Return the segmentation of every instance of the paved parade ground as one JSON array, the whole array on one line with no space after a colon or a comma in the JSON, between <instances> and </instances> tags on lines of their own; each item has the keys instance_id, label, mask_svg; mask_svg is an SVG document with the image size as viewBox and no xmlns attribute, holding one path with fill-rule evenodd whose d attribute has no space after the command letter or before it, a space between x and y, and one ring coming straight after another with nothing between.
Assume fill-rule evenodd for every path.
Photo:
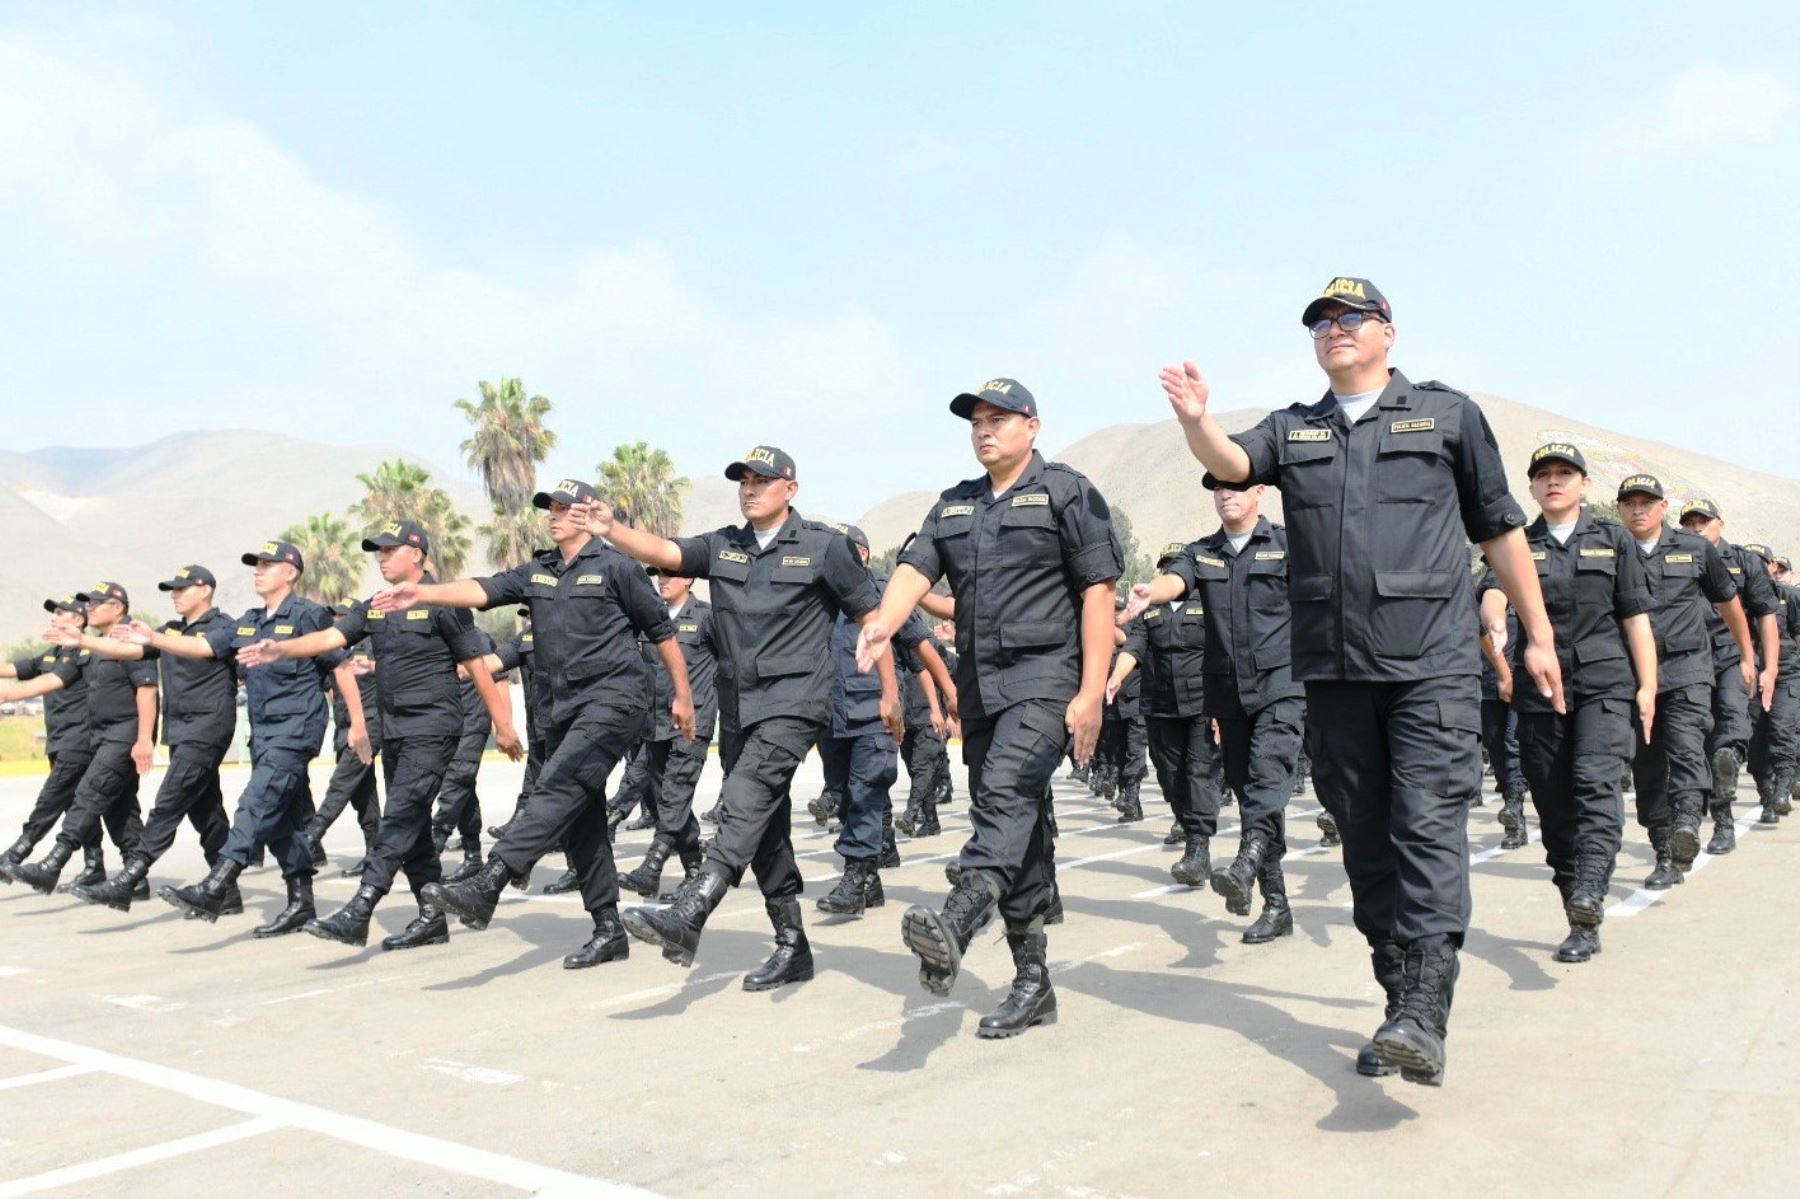
<instances>
[{"instance_id":1,"label":"paved parade ground","mask_svg":"<svg viewBox=\"0 0 1800 1199\"><path fill-rule=\"evenodd\" d=\"M1099 1195L1800 1194L1800 1157L1786 1147L1800 1089L1800 938L1790 908L1800 861L1800 823L1759 830L1745 790L1739 848L1660 897L1637 890L1650 856L1639 829L1629 827L1599 959L1576 967L1550 959L1566 930L1537 845L1501 856L1494 799L1472 816L1477 926L1463 958L1443 1090L1357 1076L1352 1059L1381 1016L1336 849L1319 848L1310 795L1295 802L1287 868L1299 933L1265 947L1243 947L1217 895L1168 887L1167 810L1146 787L1146 822L1124 827L1081 787L1058 780L1060 878L1069 921L1048 931L1061 1022L1009 1041L978 1041L974 1022L1003 997L1012 968L998 930L979 936L963 979L947 1001L923 993L897 930L906 903L943 899L943 869L968 827L960 788L941 837L901 843L905 865L885 874L888 905L858 921L828 922L811 908L840 864L802 806L796 815L818 979L766 995L742 993L737 978L767 956L770 932L754 887L734 892L709 925L695 968L680 971L638 942L628 962L569 973L559 959L586 939L588 922L574 897L510 896L488 932L453 929L451 945L398 953L357 951L302 935L256 942L248 928L281 905L278 872L252 869L242 877L250 914L207 926L154 899L122 914L0 887L0 1196L378 1195ZM346 817L326 840L334 860L318 887L322 915L349 898L359 833ZM490 823L509 813L520 767L490 760L481 787ZM205 871L187 830L150 881L193 881ZM17 829L39 780L0 779L0 827ZM413 912L403 886L378 912L379 935L400 929ZM801 804L820 790L816 756L795 783ZM651 834L622 834L622 865L634 866ZM719 785L715 758L700 784L705 807ZM1235 846L1234 820L1213 844L1217 861ZM556 858L538 869L534 889L561 869ZM247 775L226 771L228 802Z\"/></svg>"}]
</instances>

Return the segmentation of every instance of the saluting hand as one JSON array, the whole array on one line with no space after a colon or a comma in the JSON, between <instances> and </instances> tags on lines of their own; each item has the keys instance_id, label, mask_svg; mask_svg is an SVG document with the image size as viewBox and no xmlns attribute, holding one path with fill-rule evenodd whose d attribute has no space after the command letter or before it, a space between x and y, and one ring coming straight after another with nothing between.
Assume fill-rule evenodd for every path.
<instances>
[{"instance_id":1,"label":"saluting hand","mask_svg":"<svg viewBox=\"0 0 1800 1199\"><path fill-rule=\"evenodd\" d=\"M1125 608L1117 614L1115 621L1118 626L1123 627L1151 607L1151 586L1147 583L1132 585Z\"/></svg>"},{"instance_id":2,"label":"saluting hand","mask_svg":"<svg viewBox=\"0 0 1800 1199\"><path fill-rule=\"evenodd\" d=\"M1554 711L1560 714L1566 714L1563 681L1559 663L1553 645L1540 643L1527 637L1523 658L1525 666L1541 696L1551 702Z\"/></svg>"},{"instance_id":3,"label":"saluting hand","mask_svg":"<svg viewBox=\"0 0 1800 1199\"><path fill-rule=\"evenodd\" d=\"M1078 764L1086 764L1091 758L1098 740L1103 717L1101 696L1079 692L1066 708L1065 725L1073 737L1075 758Z\"/></svg>"},{"instance_id":4,"label":"saluting hand","mask_svg":"<svg viewBox=\"0 0 1800 1199\"><path fill-rule=\"evenodd\" d=\"M525 752L521 745L520 739L514 727L510 722L494 725L496 747L512 761L519 761L524 758Z\"/></svg>"},{"instance_id":5,"label":"saluting hand","mask_svg":"<svg viewBox=\"0 0 1800 1199\"><path fill-rule=\"evenodd\" d=\"M82 634L78 631L55 625L51 625L44 630L42 636L49 644L63 648L74 648L80 646Z\"/></svg>"},{"instance_id":6,"label":"saluting hand","mask_svg":"<svg viewBox=\"0 0 1800 1199\"><path fill-rule=\"evenodd\" d=\"M885 653L893 631L879 616L860 626L856 651L856 662L859 673L868 673Z\"/></svg>"},{"instance_id":7,"label":"saluting hand","mask_svg":"<svg viewBox=\"0 0 1800 1199\"><path fill-rule=\"evenodd\" d=\"M1636 693L1636 706L1640 721L1640 729L1643 740L1646 745L1650 744L1657 706L1657 692L1654 686L1639 687Z\"/></svg>"},{"instance_id":8,"label":"saluting hand","mask_svg":"<svg viewBox=\"0 0 1800 1199\"><path fill-rule=\"evenodd\" d=\"M418 603L418 592L417 585L412 583L404 583L376 592L371 598L369 607L376 611L391 612L401 611L414 606Z\"/></svg>"},{"instance_id":9,"label":"saluting hand","mask_svg":"<svg viewBox=\"0 0 1800 1199\"><path fill-rule=\"evenodd\" d=\"M1159 378L1177 419L1184 422L1195 422L1205 415L1209 398L1209 388L1206 380L1195 363L1189 359L1179 367L1171 366L1162 369Z\"/></svg>"},{"instance_id":10,"label":"saluting hand","mask_svg":"<svg viewBox=\"0 0 1800 1199\"><path fill-rule=\"evenodd\" d=\"M695 709L691 696L677 696L672 701L670 707L671 720L685 741L692 742L696 737Z\"/></svg>"},{"instance_id":11,"label":"saluting hand","mask_svg":"<svg viewBox=\"0 0 1800 1199\"><path fill-rule=\"evenodd\" d=\"M604 538L609 537L613 526L614 518L611 506L603 501L582 502L571 506L570 511L571 518L583 527L592 536Z\"/></svg>"},{"instance_id":12,"label":"saluting hand","mask_svg":"<svg viewBox=\"0 0 1800 1199\"><path fill-rule=\"evenodd\" d=\"M284 656L279 642L266 638L239 649L236 654L238 664L247 668L254 668L269 664L279 660Z\"/></svg>"},{"instance_id":13,"label":"saluting hand","mask_svg":"<svg viewBox=\"0 0 1800 1199\"><path fill-rule=\"evenodd\" d=\"M128 621L121 621L113 627L108 635L114 639L141 646L150 644L154 632L144 621L133 619Z\"/></svg>"}]
</instances>

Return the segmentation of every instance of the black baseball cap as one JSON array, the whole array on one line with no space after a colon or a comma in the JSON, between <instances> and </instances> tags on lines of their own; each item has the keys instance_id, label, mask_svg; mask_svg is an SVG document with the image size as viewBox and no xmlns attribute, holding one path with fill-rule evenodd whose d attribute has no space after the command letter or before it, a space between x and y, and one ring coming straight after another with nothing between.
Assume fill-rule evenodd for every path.
<instances>
[{"instance_id":1,"label":"black baseball cap","mask_svg":"<svg viewBox=\"0 0 1800 1199\"><path fill-rule=\"evenodd\" d=\"M537 492L533 498L534 506L541 509L548 509L555 502L570 506L580 503L592 503L599 502L601 498L598 492L591 484L576 479L562 479L550 490Z\"/></svg>"},{"instance_id":2,"label":"black baseball cap","mask_svg":"<svg viewBox=\"0 0 1800 1199\"><path fill-rule=\"evenodd\" d=\"M1775 563L1781 570L1791 572L1793 568L1791 560L1785 556L1777 556L1774 560Z\"/></svg>"},{"instance_id":3,"label":"black baseball cap","mask_svg":"<svg viewBox=\"0 0 1800 1199\"><path fill-rule=\"evenodd\" d=\"M724 475L727 479L736 482L747 472L788 481L797 481L796 465L792 457L778 447L758 445L725 468Z\"/></svg>"},{"instance_id":4,"label":"black baseball cap","mask_svg":"<svg viewBox=\"0 0 1800 1199\"><path fill-rule=\"evenodd\" d=\"M850 538L854 544L866 551L870 549L869 539L864 531L857 526L843 523L839 523L834 526L837 530Z\"/></svg>"},{"instance_id":5,"label":"black baseball cap","mask_svg":"<svg viewBox=\"0 0 1800 1199\"><path fill-rule=\"evenodd\" d=\"M383 548L406 545L419 549L423 553L428 552L428 539L422 526L417 522L409 520L385 523L378 531L364 538L362 544L363 551L372 552Z\"/></svg>"},{"instance_id":6,"label":"black baseball cap","mask_svg":"<svg viewBox=\"0 0 1800 1199\"><path fill-rule=\"evenodd\" d=\"M975 405L979 402L985 402L1004 410L1015 412L1034 418L1039 416L1038 407L1031 392L1016 380L1002 377L988 380L971 392L959 393L949 404L952 413L965 420L971 419Z\"/></svg>"},{"instance_id":7,"label":"black baseball cap","mask_svg":"<svg viewBox=\"0 0 1800 1199\"><path fill-rule=\"evenodd\" d=\"M1665 494L1662 482L1654 475L1639 473L1627 476L1620 483L1617 498L1622 499L1632 494L1644 494L1659 499L1663 499Z\"/></svg>"},{"instance_id":8,"label":"black baseball cap","mask_svg":"<svg viewBox=\"0 0 1800 1199\"><path fill-rule=\"evenodd\" d=\"M122 585L115 582L102 581L94 584L84 591L77 593L75 598L90 607L109 600L117 600L124 608L129 609L129 600L127 591Z\"/></svg>"},{"instance_id":9,"label":"black baseball cap","mask_svg":"<svg viewBox=\"0 0 1800 1199\"><path fill-rule=\"evenodd\" d=\"M157 584L159 590L167 592L195 585L203 585L216 587L216 580L213 574L203 566L195 564L180 568L173 577Z\"/></svg>"},{"instance_id":10,"label":"black baseball cap","mask_svg":"<svg viewBox=\"0 0 1800 1199\"><path fill-rule=\"evenodd\" d=\"M48 612L53 614L59 611L65 611L80 615L85 619L87 611L86 604L82 602L78 596L72 594L57 598L45 599L43 608Z\"/></svg>"},{"instance_id":11,"label":"black baseball cap","mask_svg":"<svg viewBox=\"0 0 1800 1199\"><path fill-rule=\"evenodd\" d=\"M1354 277L1337 277L1327 284L1322 293L1307 305L1302 316L1302 325L1309 327L1317 320L1322 309L1335 304L1356 311L1369 313L1391 321L1391 306L1379 289L1370 280Z\"/></svg>"},{"instance_id":12,"label":"black baseball cap","mask_svg":"<svg viewBox=\"0 0 1800 1199\"><path fill-rule=\"evenodd\" d=\"M1549 463L1560 462L1572 466L1585 477L1589 473L1582 453L1579 447L1567 442L1550 442L1539 447L1531 453L1527 473L1527 479L1533 478L1542 466Z\"/></svg>"},{"instance_id":13,"label":"black baseball cap","mask_svg":"<svg viewBox=\"0 0 1800 1199\"><path fill-rule=\"evenodd\" d=\"M1695 498L1684 505L1679 514L1679 521L1684 523L1690 515L1698 515L1703 516L1709 520L1720 518L1721 514L1715 502L1709 499L1701 498Z\"/></svg>"},{"instance_id":14,"label":"black baseball cap","mask_svg":"<svg viewBox=\"0 0 1800 1199\"><path fill-rule=\"evenodd\" d=\"M1773 563L1777 561L1777 557L1771 547L1767 543L1753 542L1738 543L1738 548L1756 554L1767 562Z\"/></svg>"},{"instance_id":15,"label":"black baseball cap","mask_svg":"<svg viewBox=\"0 0 1800 1199\"><path fill-rule=\"evenodd\" d=\"M281 562L294 566L297 571L304 571L304 562L300 551L292 544L285 541L276 540L263 542L258 549L242 555L242 562L247 565L255 565L266 562Z\"/></svg>"}]
</instances>

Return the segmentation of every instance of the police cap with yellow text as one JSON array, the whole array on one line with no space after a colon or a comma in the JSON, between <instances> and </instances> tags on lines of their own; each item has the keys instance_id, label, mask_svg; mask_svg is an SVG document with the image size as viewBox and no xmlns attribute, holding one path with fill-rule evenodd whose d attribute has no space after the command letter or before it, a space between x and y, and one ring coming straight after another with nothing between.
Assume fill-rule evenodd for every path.
<instances>
[{"instance_id":1,"label":"police cap with yellow text","mask_svg":"<svg viewBox=\"0 0 1800 1199\"><path fill-rule=\"evenodd\" d=\"M1646 495L1656 499L1662 499L1665 495L1663 484L1658 477L1645 473L1636 473L1625 477L1620 484L1616 499L1622 500L1631 495L1638 494Z\"/></svg>"},{"instance_id":2,"label":"police cap with yellow text","mask_svg":"<svg viewBox=\"0 0 1800 1199\"><path fill-rule=\"evenodd\" d=\"M374 552L383 548L406 546L417 548L422 554L428 552L428 541L424 528L417 522L409 520L385 523L379 530L363 539L362 544L363 551Z\"/></svg>"},{"instance_id":3,"label":"police cap with yellow text","mask_svg":"<svg viewBox=\"0 0 1800 1199\"><path fill-rule=\"evenodd\" d=\"M580 503L597 503L601 498L598 492L591 484L576 479L563 479L547 491L541 491L535 494L533 500L534 506L541 509L549 509L553 502L571 506Z\"/></svg>"},{"instance_id":4,"label":"police cap with yellow text","mask_svg":"<svg viewBox=\"0 0 1800 1199\"><path fill-rule=\"evenodd\" d=\"M298 548L291 543L279 540L264 541L256 550L242 554L242 562L247 565L276 562L289 564L299 571L304 571L304 560Z\"/></svg>"},{"instance_id":5,"label":"police cap with yellow text","mask_svg":"<svg viewBox=\"0 0 1800 1199\"><path fill-rule=\"evenodd\" d=\"M1324 309L1332 305L1340 305L1350 310L1373 314L1391 322L1391 306L1379 289L1368 279L1340 276L1330 281L1321 294L1312 300L1303 311L1302 324L1309 327L1317 320Z\"/></svg>"},{"instance_id":6,"label":"police cap with yellow text","mask_svg":"<svg viewBox=\"0 0 1800 1199\"><path fill-rule=\"evenodd\" d=\"M196 564L191 564L178 570L172 577L157 584L159 591L172 591L192 586L203 585L216 587L216 579L206 567Z\"/></svg>"},{"instance_id":7,"label":"police cap with yellow text","mask_svg":"<svg viewBox=\"0 0 1800 1199\"><path fill-rule=\"evenodd\" d=\"M1004 410L1035 418L1039 416L1039 409L1031 392L1015 379L1001 377L988 380L972 391L958 394L949 404L952 413L966 420L971 419L976 404L984 402Z\"/></svg>"},{"instance_id":8,"label":"police cap with yellow text","mask_svg":"<svg viewBox=\"0 0 1800 1199\"><path fill-rule=\"evenodd\" d=\"M747 472L764 477L797 482L797 469L793 458L779 447L759 445L744 454L740 459L729 464L724 471L724 476L733 482L740 481Z\"/></svg>"}]
</instances>

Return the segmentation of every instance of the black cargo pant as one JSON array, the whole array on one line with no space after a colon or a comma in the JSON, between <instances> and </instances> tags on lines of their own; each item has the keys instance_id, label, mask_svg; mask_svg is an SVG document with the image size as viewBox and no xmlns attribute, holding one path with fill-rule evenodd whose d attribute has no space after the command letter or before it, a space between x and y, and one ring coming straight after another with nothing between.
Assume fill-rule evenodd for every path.
<instances>
[{"instance_id":1,"label":"black cargo pant","mask_svg":"<svg viewBox=\"0 0 1800 1199\"><path fill-rule=\"evenodd\" d=\"M436 831L446 837L452 829L463 836L465 849L478 846L482 830L482 816L477 789L477 781L489 733L485 730L478 734L464 734L456 740L452 759L444 773L437 813L432 823Z\"/></svg>"},{"instance_id":2,"label":"black cargo pant","mask_svg":"<svg viewBox=\"0 0 1800 1199\"><path fill-rule=\"evenodd\" d=\"M520 812L492 851L514 875L525 875L543 855L560 846L577 876L585 909L593 916L616 907L619 897L618 878L609 837L605 784L641 729L643 709L623 710L597 702L582 709L571 720L551 726L545 737L546 758Z\"/></svg>"},{"instance_id":3,"label":"black cargo pant","mask_svg":"<svg viewBox=\"0 0 1800 1199\"><path fill-rule=\"evenodd\" d=\"M51 830L70 808L82 777L92 760L92 751L65 751L49 755L50 771L21 829L20 840L25 843L21 851L26 854ZM99 834L95 831L92 843L97 843Z\"/></svg>"},{"instance_id":4,"label":"black cargo pant","mask_svg":"<svg viewBox=\"0 0 1800 1199\"><path fill-rule=\"evenodd\" d=\"M1496 787L1504 794L1509 784L1521 775L1520 766L1521 742L1518 733L1518 714L1508 702L1492 697L1483 697L1481 704L1481 738L1493 770Z\"/></svg>"},{"instance_id":5,"label":"black cargo pant","mask_svg":"<svg viewBox=\"0 0 1800 1199\"><path fill-rule=\"evenodd\" d=\"M1712 684L1701 682L1660 692L1649 744L1645 744L1633 705L1633 775L1638 824L1654 833L1671 829L1678 809L1700 814L1705 808L1712 781L1705 745L1712 719Z\"/></svg>"},{"instance_id":6,"label":"black cargo pant","mask_svg":"<svg viewBox=\"0 0 1800 1199\"><path fill-rule=\"evenodd\" d=\"M724 868L735 886L746 868L751 869L766 900L799 896L804 891L791 840L791 781L806 753L829 730L813 722L790 717L770 717L742 730L722 723L720 736L721 756L725 777L720 793L718 830L708 851L708 862Z\"/></svg>"},{"instance_id":7,"label":"black cargo pant","mask_svg":"<svg viewBox=\"0 0 1800 1199\"><path fill-rule=\"evenodd\" d=\"M700 825L693 812L694 795L708 755L708 741L700 738L689 742L677 736L670 739L644 742L644 759L656 821L656 836L666 839L675 854L692 852L699 847Z\"/></svg>"},{"instance_id":8,"label":"black cargo pant","mask_svg":"<svg viewBox=\"0 0 1800 1199\"><path fill-rule=\"evenodd\" d=\"M1149 753L1161 789L1185 835L1212 837L1217 830L1223 783L1222 758L1214 739L1211 718L1199 715L1188 717L1161 717L1152 715L1147 722Z\"/></svg>"},{"instance_id":9,"label":"black cargo pant","mask_svg":"<svg viewBox=\"0 0 1800 1199\"><path fill-rule=\"evenodd\" d=\"M938 786L939 772L948 767L943 740L930 724L909 726L900 748L909 776L908 810L921 809L925 801L931 798Z\"/></svg>"},{"instance_id":10,"label":"black cargo pant","mask_svg":"<svg viewBox=\"0 0 1800 1199\"><path fill-rule=\"evenodd\" d=\"M72 852L84 846L98 846L101 825L122 853L131 854L137 850L143 829L138 800L139 776L130 754L130 742L101 742L81 777L56 841Z\"/></svg>"},{"instance_id":11,"label":"black cargo pant","mask_svg":"<svg viewBox=\"0 0 1800 1199\"><path fill-rule=\"evenodd\" d=\"M1741 763L1745 760L1752 734L1751 698L1742 679L1739 660L1734 654L1729 665L1716 669L1711 696L1711 728L1705 737L1704 748L1708 764L1710 787L1710 762L1713 755L1721 748L1732 748Z\"/></svg>"},{"instance_id":12,"label":"black cargo pant","mask_svg":"<svg viewBox=\"0 0 1800 1199\"><path fill-rule=\"evenodd\" d=\"M182 744L171 747L169 764L144 827L136 853L152 864L170 849L183 819L187 820L198 834L207 865L213 865L230 832L220 785L219 768L227 747L198 744Z\"/></svg>"},{"instance_id":13,"label":"black cargo pant","mask_svg":"<svg viewBox=\"0 0 1800 1199\"><path fill-rule=\"evenodd\" d=\"M1146 763L1147 731L1144 716L1136 713L1121 713L1115 719L1107 721L1103 727L1103 734L1108 740L1106 751L1117 770L1120 789L1140 786L1148 771Z\"/></svg>"},{"instance_id":14,"label":"black cargo pant","mask_svg":"<svg viewBox=\"0 0 1800 1199\"><path fill-rule=\"evenodd\" d=\"M243 867L266 845L281 867L284 880L311 876L315 873L305 829L314 812L307 767L313 754L295 748L260 746L253 734L250 745L252 775L238 801L230 834L220 854Z\"/></svg>"},{"instance_id":15,"label":"black cargo pant","mask_svg":"<svg viewBox=\"0 0 1800 1199\"><path fill-rule=\"evenodd\" d=\"M1400 682L1307 682L1304 687L1315 739L1310 748L1318 797L1339 825L1345 869L1352 887L1354 924L1371 944L1390 941L1404 945L1430 935L1447 934L1460 946L1471 917L1467 812L1481 784L1479 678L1470 674Z\"/></svg>"},{"instance_id":16,"label":"black cargo pant","mask_svg":"<svg viewBox=\"0 0 1800 1199\"><path fill-rule=\"evenodd\" d=\"M976 869L993 878L1000 887L1000 912L1009 929L1023 929L1048 908L1054 896L1054 827L1051 804L1051 780L1071 741L1065 723L1066 702L1027 699L996 712L963 719L963 758L969 774L971 836L961 849L960 863L965 875Z\"/></svg>"},{"instance_id":17,"label":"black cargo pant","mask_svg":"<svg viewBox=\"0 0 1800 1199\"><path fill-rule=\"evenodd\" d=\"M891 790L898 777L898 746L884 727L874 732L852 737L822 739L818 745L827 786L844 797L841 813L842 827L834 850L847 861L876 862L882 855L884 821L891 808Z\"/></svg>"},{"instance_id":18,"label":"black cargo pant","mask_svg":"<svg viewBox=\"0 0 1800 1199\"><path fill-rule=\"evenodd\" d=\"M1286 853L1285 811L1293 789L1303 731L1304 703L1298 697L1274 700L1251 714L1234 703L1235 713L1218 717L1226 783L1241 796L1241 838L1257 833L1268 839L1271 849L1267 860L1278 862Z\"/></svg>"},{"instance_id":19,"label":"black cargo pant","mask_svg":"<svg viewBox=\"0 0 1800 1199\"><path fill-rule=\"evenodd\" d=\"M645 739L635 740L624 760L624 769L612 801L612 810L628 815L642 803L648 811L654 812L654 781L647 757L648 743Z\"/></svg>"},{"instance_id":20,"label":"black cargo pant","mask_svg":"<svg viewBox=\"0 0 1800 1199\"><path fill-rule=\"evenodd\" d=\"M364 838L365 853L373 847L380 821L380 799L377 781L377 766L373 758L380 755L381 745L372 741L372 761L365 765L347 744L337 750L335 766L315 819L318 832L321 838L347 807L352 807Z\"/></svg>"},{"instance_id":21,"label":"black cargo pant","mask_svg":"<svg viewBox=\"0 0 1800 1199\"><path fill-rule=\"evenodd\" d=\"M1749 706L1752 734L1749 746L1749 770L1760 787L1772 786L1778 778L1791 778L1796 766L1796 753L1800 748L1800 677L1785 672L1778 675L1770 709L1762 709L1759 700L1752 700Z\"/></svg>"},{"instance_id":22,"label":"black cargo pant","mask_svg":"<svg viewBox=\"0 0 1800 1199\"><path fill-rule=\"evenodd\" d=\"M1591 699L1574 705L1567 714L1528 712L1519 714L1520 763L1538 816L1545 856L1557 887L1566 895L1573 879L1577 850L1587 847L1604 854L1608 863L1607 878L1621 846L1624 825L1621 764L1633 757L1633 701L1621 699Z\"/></svg>"},{"instance_id":23,"label":"black cargo pant","mask_svg":"<svg viewBox=\"0 0 1800 1199\"><path fill-rule=\"evenodd\" d=\"M432 812L452 756L455 740L447 736L413 736L384 739L382 765L387 800L373 845L369 850L361 885L372 887L384 895L392 888L395 876L403 870L416 897L427 883L442 881L441 863L431 833Z\"/></svg>"}]
</instances>

